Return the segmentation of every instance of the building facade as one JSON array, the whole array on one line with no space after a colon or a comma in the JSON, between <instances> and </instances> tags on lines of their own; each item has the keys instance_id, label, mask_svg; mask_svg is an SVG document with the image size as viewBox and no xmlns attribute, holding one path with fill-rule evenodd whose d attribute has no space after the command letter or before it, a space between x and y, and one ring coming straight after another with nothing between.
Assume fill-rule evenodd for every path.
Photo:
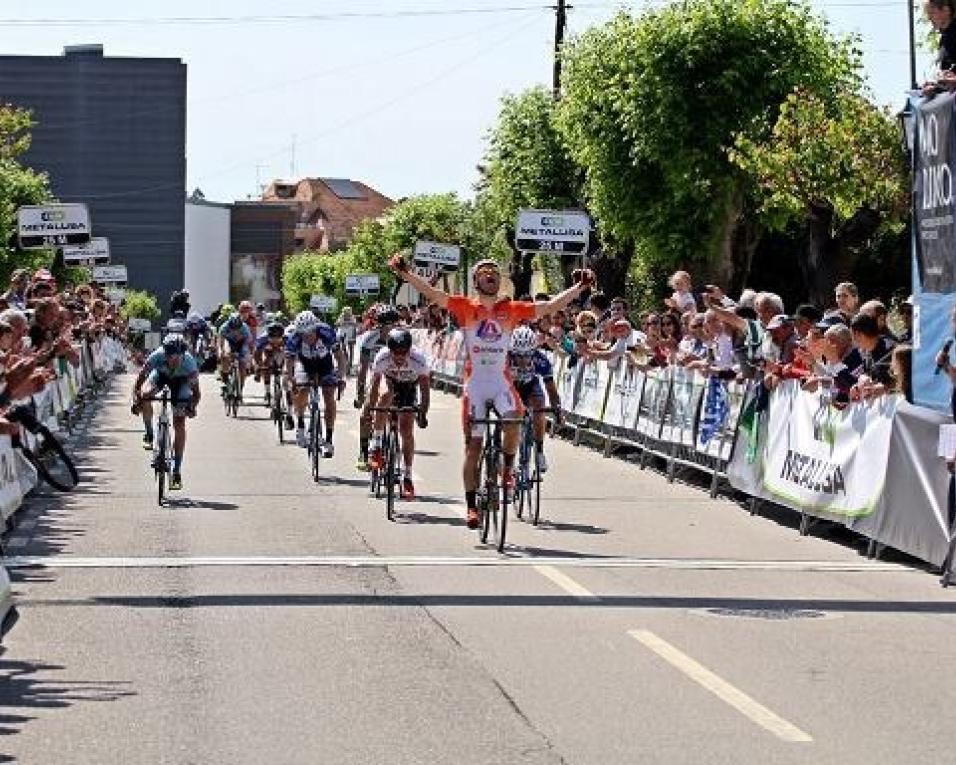
<instances>
[{"instance_id":1,"label":"building facade","mask_svg":"<svg viewBox=\"0 0 956 765\"><path fill-rule=\"evenodd\" d=\"M59 201L88 203L94 236L106 236L110 242L112 262L128 266L129 287L153 292L165 309L171 292L184 286L185 271L186 77L186 66L181 60L107 57L99 45L68 47L62 56L0 56L0 102L32 110L35 123L31 147L22 160L25 165L49 173L51 190Z\"/></svg>"}]
</instances>

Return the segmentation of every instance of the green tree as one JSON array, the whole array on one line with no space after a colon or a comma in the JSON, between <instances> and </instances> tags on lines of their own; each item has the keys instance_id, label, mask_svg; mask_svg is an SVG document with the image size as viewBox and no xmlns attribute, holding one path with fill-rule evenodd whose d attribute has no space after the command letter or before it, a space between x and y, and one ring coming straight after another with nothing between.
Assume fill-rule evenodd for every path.
<instances>
[{"instance_id":1,"label":"green tree","mask_svg":"<svg viewBox=\"0 0 956 765\"><path fill-rule=\"evenodd\" d=\"M530 291L532 255L518 253L514 248L514 227L518 211L523 208L564 209L581 207L583 173L570 157L555 124L555 105L550 91L541 86L503 97L498 118L487 139L488 145L482 164L483 181L479 184L472 228L475 234L485 240L482 251L501 261L503 253L508 255L510 275L518 294Z\"/></svg>"},{"instance_id":2,"label":"green tree","mask_svg":"<svg viewBox=\"0 0 956 765\"><path fill-rule=\"evenodd\" d=\"M728 154L740 134L759 140L773 127L780 106L797 86L816 94L858 89L859 55L850 40L834 37L807 5L781 0L690 0L634 16L623 12L607 23L589 30L565 49L565 91L558 110L558 125L575 161L586 169L585 195L601 231L602 240L627 266L637 247L655 269L689 265L701 276L730 281L742 255L752 248L760 233L748 226L749 178L730 162Z\"/></svg>"},{"instance_id":3,"label":"green tree","mask_svg":"<svg viewBox=\"0 0 956 765\"><path fill-rule=\"evenodd\" d=\"M757 192L761 217L772 230L785 231L794 226L805 232L805 255L798 261L810 299L826 302L835 281L850 277L863 247L869 246L880 232L903 229L908 210L908 175L897 122L886 110L879 109L861 95L841 93L825 98L798 88L788 97L769 137L759 141L742 135L730 155L733 162L750 176Z\"/></svg>"},{"instance_id":4,"label":"green tree","mask_svg":"<svg viewBox=\"0 0 956 765\"><path fill-rule=\"evenodd\" d=\"M53 264L53 251L48 249L27 251L19 249L16 239L17 220L16 215L17 208L24 205L38 204L48 201L51 197L46 176L23 166L18 160L30 145L30 130L34 124L30 112L13 106L0 104L0 283L5 284L14 269L20 267L33 269Z\"/></svg>"}]
</instances>

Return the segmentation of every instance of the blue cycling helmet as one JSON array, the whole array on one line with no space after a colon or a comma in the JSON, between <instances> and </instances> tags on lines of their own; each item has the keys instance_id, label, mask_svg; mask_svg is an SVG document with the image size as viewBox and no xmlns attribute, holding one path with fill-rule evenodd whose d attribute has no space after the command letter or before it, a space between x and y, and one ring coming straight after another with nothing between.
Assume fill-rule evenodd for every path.
<instances>
[{"instance_id":1,"label":"blue cycling helmet","mask_svg":"<svg viewBox=\"0 0 956 765\"><path fill-rule=\"evenodd\" d=\"M227 329L237 329L241 327L244 323L240 315L238 314L232 314L227 320L224 326Z\"/></svg>"}]
</instances>

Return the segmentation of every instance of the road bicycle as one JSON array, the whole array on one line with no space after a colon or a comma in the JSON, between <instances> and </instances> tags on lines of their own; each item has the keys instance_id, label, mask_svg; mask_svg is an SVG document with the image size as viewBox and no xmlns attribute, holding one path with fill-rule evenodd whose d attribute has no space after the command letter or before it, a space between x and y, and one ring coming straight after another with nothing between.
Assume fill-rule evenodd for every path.
<instances>
[{"instance_id":1,"label":"road bicycle","mask_svg":"<svg viewBox=\"0 0 956 765\"><path fill-rule=\"evenodd\" d=\"M157 401L161 403L156 426L154 445L154 454L152 465L157 483L158 491L158 506L163 506L166 494L168 477L172 472L174 456L170 432L171 421L169 411L171 404L181 404L192 405L192 399L180 400L172 400L168 389L164 389L159 395L141 398L141 400Z\"/></svg>"},{"instance_id":2,"label":"road bicycle","mask_svg":"<svg viewBox=\"0 0 956 765\"><path fill-rule=\"evenodd\" d=\"M309 418L308 435L308 453L313 481L318 483L320 472L321 449L324 442L322 436L322 413L323 403L320 385L313 381L309 387L308 414Z\"/></svg>"},{"instance_id":3,"label":"road bicycle","mask_svg":"<svg viewBox=\"0 0 956 765\"><path fill-rule=\"evenodd\" d=\"M524 518L534 525L538 525L540 516L542 475L538 467L539 448L534 437L534 415L540 413L554 413L555 409L547 408L532 410L528 408L525 412L522 422L516 477L515 502L516 514L519 519Z\"/></svg>"},{"instance_id":4,"label":"road bicycle","mask_svg":"<svg viewBox=\"0 0 956 765\"><path fill-rule=\"evenodd\" d=\"M399 426L399 415L406 413L418 414L419 406L408 406L398 407L391 406L387 407L370 407L372 413L384 412L388 414L382 445L383 468L372 467L370 479L372 492L380 499L384 485L386 504L386 516L389 521L394 520L395 491L403 479L404 463L402 456Z\"/></svg>"},{"instance_id":5,"label":"road bicycle","mask_svg":"<svg viewBox=\"0 0 956 765\"><path fill-rule=\"evenodd\" d=\"M67 454L59 440L37 418L30 406L22 405L11 409L6 416L9 421L19 424L23 431L29 432L29 438L21 432L11 438L12 444L35 469L39 477L56 490L63 492L72 491L79 482L79 474L71 457Z\"/></svg>"},{"instance_id":6,"label":"road bicycle","mask_svg":"<svg viewBox=\"0 0 956 765\"><path fill-rule=\"evenodd\" d=\"M271 370L271 395L270 410L271 418L277 429L279 444L284 443L285 419L287 415L287 411L285 405L285 391L282 384L282 376L283 364L272 363Z\"/></svg>"},{"instance_id":7,"label":"road bicycle","mask_svg":"<svg viewBox=\"0 0 956 765\"><path fill-rule=\"evenodd\" d=\"M477 496L478 507L481 513L480 539L483 544L492 536L497 552L503 552L505 543L508 517L508 507L511 501L508 491L501 483L500 479L503 464L502 441L502 430L505 425L522 423L524 418L504 418L497 414L489 402L486 406L486 414L484 418L471 420L472 424L484 426L483 445L478 465Z\"/></svg>"},{"instance_id":8,"label":"road bicycle","mask_svg":"<svg viewBox=\"0 0 956 765\"><path fill-rule=\"evenodd\" d=\"M237 357L233 355L232 359L223 384L223 390L222 395L224 403L226 416L237 417L239 405L241 402L241 385L239 369L239 362Z\"/></svg>"}]
</instances>

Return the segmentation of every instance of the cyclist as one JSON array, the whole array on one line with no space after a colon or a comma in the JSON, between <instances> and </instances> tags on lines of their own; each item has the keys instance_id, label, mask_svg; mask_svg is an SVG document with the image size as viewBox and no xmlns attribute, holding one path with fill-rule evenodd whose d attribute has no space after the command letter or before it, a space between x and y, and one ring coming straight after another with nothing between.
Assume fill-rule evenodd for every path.
<instances>
[{"instance_id":1,"label":"cyclist","mask_svg":"<svg viewBox=\"0 0 956 765\"><path fill-rule=\"evenodd\" d=\"M271 378L274 364L283 358L285 343L285 327L280 323L271 321L266 327L265 333L256 340L253 358L256 368L255 380L263 380L265 391L264 399L266 406L271 406Z\"/></svg>"},{"instance_id":2,"label":"cyclist","mask_svg":"<svg viewBox=\"0 0 956 765\"><path fill-rule=\"evenodd\" d=\"M379 304L371 318L375 325L361 336L357 344L359 352L359 366L356 378L356 395L353 404L356 408L361 408L365 398L367 376L377 355L385 345L387 336L398 320L398 312L390 306ZM360 418L359 456L355 467L360 470L368 470L369 445L372 429L372 419L364 416Z\"/></svg>"},{"instance_id":3,"label":"cyclist","mask_svg":"<svg viewBox=\"0 0 956 765\"><path fill-rule=\"evenodd\" d=\"M220 377L224 387L233 359L237 360L239 373L240 395L244 387L246 374L253 348L253 338L252 333L239 314L232 314L220 326L218 336L218 354L220 361Z\"/></svg>"},{"instance_id":4,"label":"cyclist","mask_svg":"<svg viewBox=\"0 0 956 765\"><path fill-rule=\"evenodd\" d=\"M546 419L543 410L546 401L542 381L547 391L548 399L556 417L560 417L560 397L554 380L552 364L539 346L537 333L528 326L518 326L512 334L509 355L509 364L517 392L524 406L530 408L534 413L533 418L534 438L537 448L536 466L541 475L547 471L547 462L544 452L544 443L546 432Z\"/></svg>"},{"instance_id":5,"label":"cyclist","mask_svg":"<svg viewBox=\"0 0 956 765\"><path fill-rule=\"evenodd\" d=\"M286 375L294 381L293 408L296 418L296 439L299 446L304 448L309 445L305 429L304 412L309 400L309 389L314 384L321 387L324 403L325 440L321 447L323 457L331 457L335 454L332 442L336 413L336 391L345 386L344 373L344 355L336 339L334 330L327 324L321 321L310 311L302 311L290 326L291 331L287 337L286 348Z\"/></svg>"},{"instance_id":6,"label":"cyclist","mask_svg":"<svg viewBox=\"0 0 956 765\"><path fill-rule=\"evenodd\" d=\"M181 290L173 292L170 298L170 315L175 316L178 314L185 318L190 311L190 292L184 288Z\"/></svg>"},{"instance_id":7,"label":"cyclist","mask_svg":"<svg viewBox=\"0 0 956 765\"><path fill-rule=\"evenodd\" d=\"M423 429L427 427L427 413L430 401L430 370L424 355L417 349L412 349L412 336L408 329L396 326L386 336L386 346L379 351L374 360L368 400L363 411L363 420L371 418L371 407L412 407L420 400L417 424ZM413 499L415 495L412 474L415 447L414 430L416 418L412 412L399 413L398 422L405 468L400 496L407 499ZM370 445L371 464L380 471L383 467L382 450L382 438L388 414L380 411L375 413L373 434ZM387 389L380 394L380 389L383 378Z\"/></svg>"},{"instance_id":8,"label":"cyclist","mask_svg":"<svg viewBox=\"0 0 956 765\"><path fill-rule=\"evenodd\" d=\"M143 445L145 449L152 449L154 438L152 397L165 388L169 389L173 402L174 462L173 473L170 483L170 490L182 489L182 463L186 440L186 416L193 417L201 397L197 362L188 351L185 340L180 335L166 335L162 345L148 357L134 384L134 403L132 409L133 414L142 414L145 431Z\"/></svg>"},{"instance_id":9,"label":"cyclist","mask_svg":"<svg viewBox=\"0 0 956 765\"><path fill-rule=\"evenodd\" d=\"M248 300L242 300L238 307L238 314L249 329L252 337L253 341L258 337L259 322L253 304Z\"/></svg>"},{"instance_id":10,"label":"cyclist","mask_svg":"<svg viewBox=\"0 0 956 765\"><path fill-rule=\"evenodd\" d=\"M575 271L576 284L546 302L513 301L501 294L501 271L497 263L489 259L478 261L472 271L472 283L477 297L451 295L433 286L425 279L410 271L404 258L397 254L388 263L397 277L409 283L429 301L447 309L463 331L467 350L463 405L463 422L466 442L463 478L467 507L468 528L478 528L481 519L477 506L478 464L482 446L482 429L473 425L472 420L484 418L488 403L505 419L518 418L522 413L522 404L514 388L507 362L507 353L514 328L525 321L535 320L565 308L594 282L594 273L587 269ZM514 463L520 433L516 424L509 423L503 426L503 467L502 484L507 492L514 492Z\"/></svg>"},{"instance_id":11,"label":"cyclist","mask_svg":"<svg viewBox=\"0 0 956 765\"><path fill-rule=\"evenodd\" d=\"M199 345L200 338L202 338L204 347L207 349L210 343L212 334L211 329L207 321L199 313L194 311L189 314L185 321L184 334L186 340L189 347L190 353L196 357L197 363L202 363L201 354L196 352L200 350Z\"/></svg>"}]
</instances>

